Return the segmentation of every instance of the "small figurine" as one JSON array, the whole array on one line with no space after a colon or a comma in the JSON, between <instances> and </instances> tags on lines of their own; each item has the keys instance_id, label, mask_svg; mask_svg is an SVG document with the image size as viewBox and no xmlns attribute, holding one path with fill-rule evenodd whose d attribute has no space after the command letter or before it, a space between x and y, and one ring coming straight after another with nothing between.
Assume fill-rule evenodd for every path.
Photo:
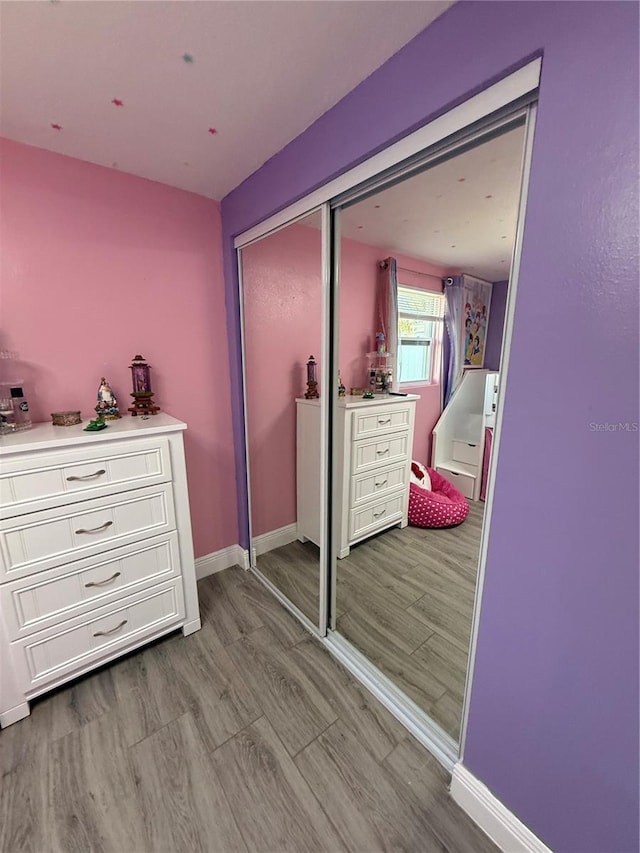
<instances>
[{"instance_id":1,"label":"small figurine","mask_svg":"<svg viewBox=\"0 0 640 853\"><path fill-rule=\"evenodd\" d=\"M103 429L108 426L103 417L99 415L96 419L90 420L86 427L83 427L84 431L98 431Z\"/></svg>"},{"instance_id":2,"label":"small figurine","mask_svg":"<svg viewBox=\"0 0 640 853\"><path fill-rule=\"evenodd\" d=\"M341 397L345 397L346 393L346 389L341 379L340 371L338 371L338 378L339 382L338 391L338 396Z\"/></svg>"},{"instance_id":3,"label":"small figurine","mask_svg":"<svg viewBox=\"0 0 640 853\"><path fill-rule=\"evenodd\" d=\"M120 418L120 416L117 404L117 400L109 383L104 376L102 377L100 386L97 393L97 403L95 410L100 419L115 419Z\"/></svg>"}]
</instances>

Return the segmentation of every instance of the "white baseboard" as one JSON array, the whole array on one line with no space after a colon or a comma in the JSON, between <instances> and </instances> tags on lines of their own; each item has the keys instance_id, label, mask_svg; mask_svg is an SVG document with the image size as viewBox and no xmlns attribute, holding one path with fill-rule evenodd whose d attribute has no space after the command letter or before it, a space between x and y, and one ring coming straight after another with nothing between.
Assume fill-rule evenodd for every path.
<instances>
[{"instance_id":1,"label":"white baseboard","mask_svg":"<svg viewBox=\"0 0 640 853\"><path fill-rule=\"evenodd\" d=\"M246 557L248 556L246 552L240 545L236 544L231 546L195 559L196 575L198 580L220 571L236 565L240 565L244 568L248 568Z\"/></svg>"},{"instance_id":2,"label":"white baseboard","mask_svg":"<svg viewBox=\"0 0 640 853\"><path fill-rule=\"evenodd\" d=\"M282 546L289 544L297 539L297 525L293 523L257 536L253 540L253 546L256 557Z\"/></svg>"},{"instance_id":3,"label":"white baseboard","mask_svg":"<svg viewBox=\"0 0 640 853\"><path fill-rule=\"evenodd\" d=\"M453 769L450 792L453 799L492 840L505 853L553 853L550 849L530 830L499 800L491 792L487 787L467 770L461 763L457 763Z\"/></svg>"},{"instance_id":4,"label":"white baseboard","mask_svg":"<svg viewBox=\"0 0 640 853\"><path fill-rule=\"evenodd\" d=\"M30 706L28 702L24 702L0 714L0 728L4 728L29 716L30 712Z\"/></svg>"}]
</instances>

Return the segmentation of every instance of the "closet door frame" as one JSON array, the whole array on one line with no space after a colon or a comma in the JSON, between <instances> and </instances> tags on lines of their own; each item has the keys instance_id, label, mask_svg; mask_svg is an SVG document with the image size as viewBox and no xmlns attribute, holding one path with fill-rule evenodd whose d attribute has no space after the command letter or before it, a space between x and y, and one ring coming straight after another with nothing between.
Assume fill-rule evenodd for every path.
<instances>
[{"instance_id":1,"label":"closet door frame","mask_svg":"<svg viewBox=\"0 0 640 853\"><path fill-rule=\"evenodd\" d=\"M439 144L445 152L453 138L467 139L474 126L491 125L494 117L502 111L506 116L520 108L526 111L526 127L517 230L506 306L498 407L481 544L464 699L460 740L457 744L423 712L346 641L333 631L328 632L329 604L336 591L329 588L330 568L336 562L331 533L330 488L333 473L330 467L330 440L333 424L333 395L325 395L322 404L322 431L324 497L321 526L324 533L320 573L320 629L313 628L327 647L450 772L462 756L465 743L482 596L495 475L499 452L506 383L529 182L538 90L541 70L541 58L536 58L484 90L299 200L287 206L235 238L234 245L238 250L319 208L323 216L323 340L322 367L325 388L337 387L337 357L334 326L336 309L339 255L334 244L333 223L337 207L362 193L361 188L369 181L371 188L385 182L387 173L401 174L402 163L411 169L411 159L424 157ZM276 590L267 584L282 603L311 629L311 623ZM246 417L246 385L244 381L244 343L243 339L243 391ZM247 493L250 510L250 484L247 472ZM245 424L245 454L248 462Z\"/></svg>"},{"instance_id":2,"label":"closet door frame","mask_svg":"<svg viewBox=\"0 0 640 853\"><path fill-rule=\"evenodd\" d=\"M281 592L277 586L258 569L252 526L250 458L248 434L248 410L246 366L246 337L242 250L316 212L321 213L321 288L322 292L320 377L330 377L329 360L330 272L330 239L328 227L330 213L328 203L306 211L270 229L235 247L237 260L241 339L243 407L244 414L243 431L246 483L249 552L246 558L247 567L294 616L312 633L320 637L325 637L327 632L328 614L327 594L328 588L328 521L326 511L328 481L326 475L320 479L320 507L319 606L316 624ZM320 399L321 434L320 445L320 471L326 471L328 464L328 432L330 395L321 392ZM328 380L321 385L329 388Z\"/></svg>"}]
</instances>

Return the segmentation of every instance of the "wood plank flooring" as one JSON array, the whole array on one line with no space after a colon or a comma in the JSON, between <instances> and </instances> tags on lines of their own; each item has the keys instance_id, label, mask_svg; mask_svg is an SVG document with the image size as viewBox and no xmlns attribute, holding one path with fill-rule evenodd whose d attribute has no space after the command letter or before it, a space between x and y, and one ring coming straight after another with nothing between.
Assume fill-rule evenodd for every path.
<instances>
[{"instance_id":1,"label":"wood plank flooring","mask_svg":"<svg viewBox=\"0 0 640 853\"><path fill-rule=\"evenodd\" d=\"M491 853L496 849L449 797L447 772L324 650L252 576L235 567L199 582L203 629L188 637L174 634L32 703L32 716L0 732L0 850L4 853L148 853L289 853L377 853L381 851ZM444 653L435 644L430 653L437 664Z\"/></svg>"},{"instance_id":2,"label":"wood plank flooring","mask_svg":"<svg viewBox=\"0 0 640 853\"><path fill-rule=\"evenodd\" d=\"M303 543L296 541L258 556L256 563L258 570L276 586L314 625L318 627L319 613L320 553L318 547L310 542Z\"/></svg>"},{"instance_id":3,"label":"wood plank flooring","mask_svg":"<svg viewBox=\"0 0 640 853\"><path fill-rule=\"evenodd\" d=\"M455 740L459 739L463 698L474 602L484 502L470 502L470 513L466 521L457 528L430 530L411 527L388 530L354 547L348 557L338 561L336 629L343 635L439 724ZM309 543L294 542L258 557L258 568L316 624L318 617L319 568L317 548Z\"/></svg>"},{"instance_id":4,"label":"wood plank flooring","mask_svg":"<svg viewBox=\"0 0 640 853\"><path fill-rule=\"evenodd\" d=\"M470 513L463 525L448 529L394 528L354 547L348 557L338 561L337 592L337 630L364 654L455 740L459 739L484 507L484 502L470 502Z\"/></svg>"}]
</instances>

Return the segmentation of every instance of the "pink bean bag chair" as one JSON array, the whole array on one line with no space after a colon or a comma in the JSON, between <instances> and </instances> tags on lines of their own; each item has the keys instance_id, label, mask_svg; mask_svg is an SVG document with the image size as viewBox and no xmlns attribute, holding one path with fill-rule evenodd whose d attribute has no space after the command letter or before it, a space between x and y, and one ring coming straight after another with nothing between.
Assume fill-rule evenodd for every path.
<instances>
[{"instance_id":1,"label":"pink bean bag chair","mask_svg":"<svg viewBox=\"0 0 640 853\"><path fill-rule=\"evenodd\" d=\"M467 500L452 484L436 471L430 468L425 469L413 462L412 467L414 476L410 485L408 520L412 526L427 528L442 528L455 526L461 524L467 517L469 513L469 505ZM426 470L430 480L431 490L416 482L428 479L420 475L422 470Z\"/></svg>"}]
</instances>

